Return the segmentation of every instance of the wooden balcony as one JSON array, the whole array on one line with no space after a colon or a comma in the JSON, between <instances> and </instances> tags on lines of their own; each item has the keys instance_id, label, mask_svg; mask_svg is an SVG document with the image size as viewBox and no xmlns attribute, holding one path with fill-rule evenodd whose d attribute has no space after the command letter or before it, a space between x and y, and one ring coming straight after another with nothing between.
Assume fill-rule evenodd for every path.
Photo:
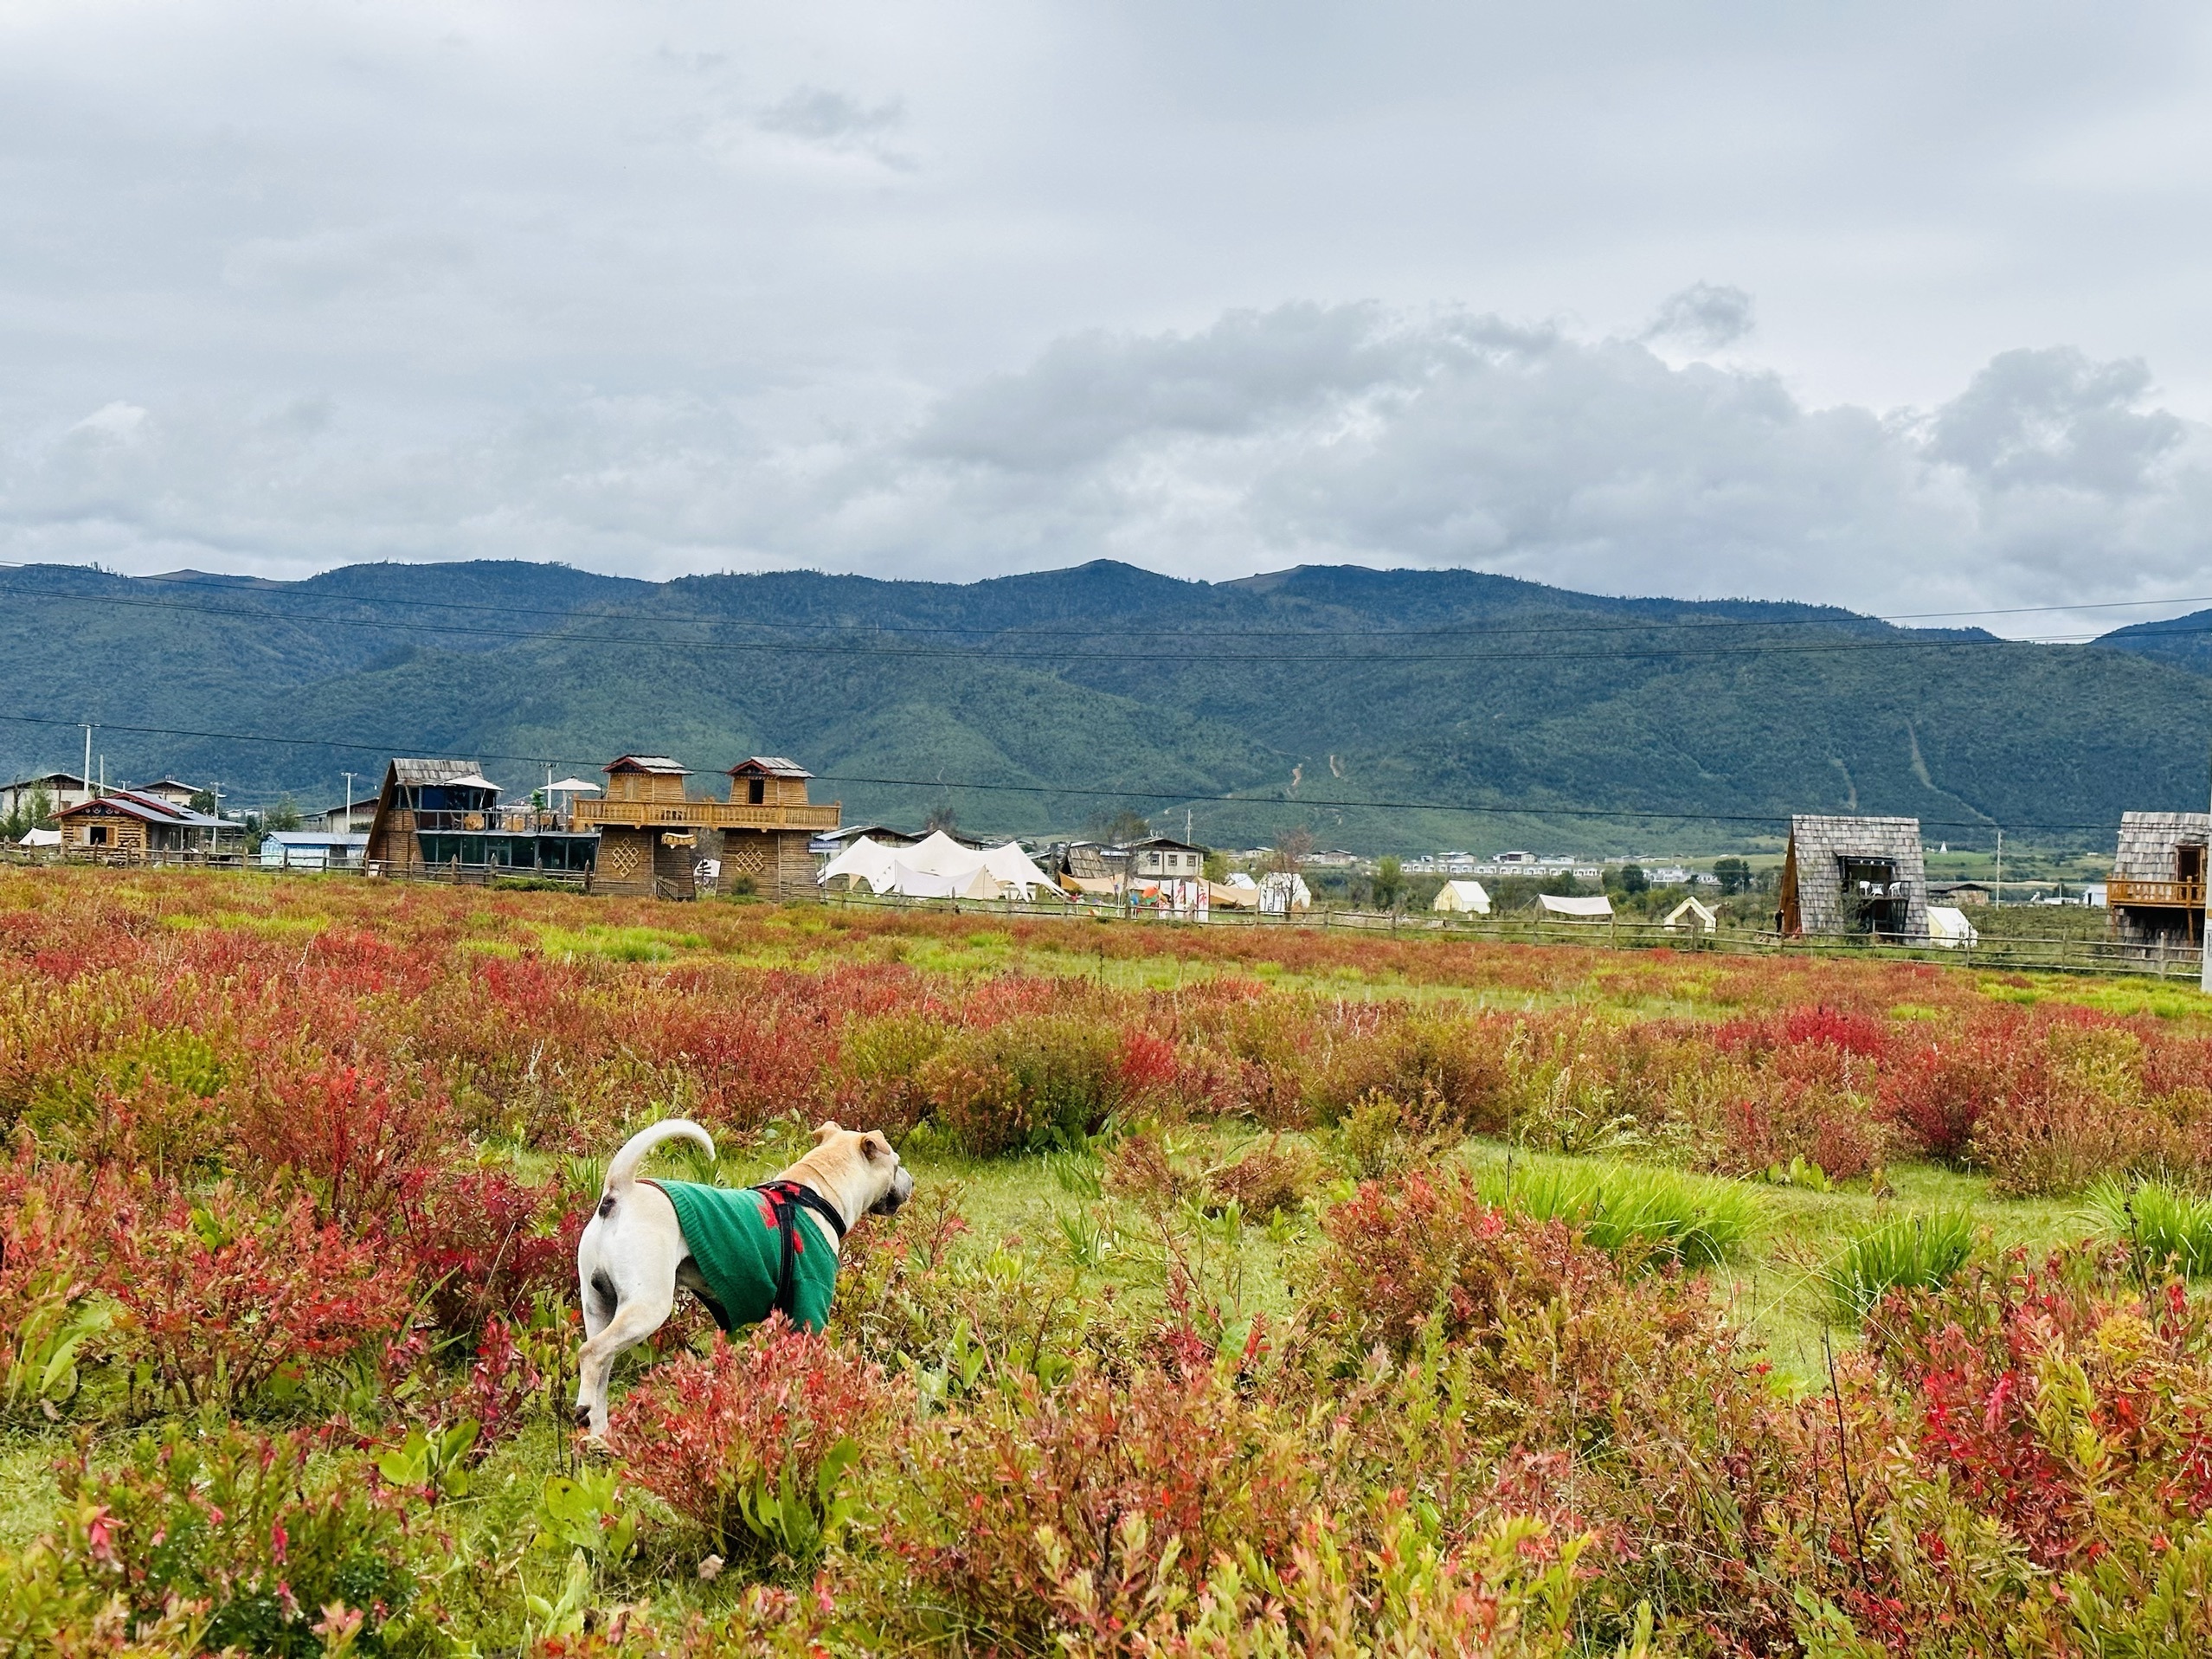
<instances>
[{"instance_id":1,"label":"wooden balcony","mask_svg":"<svg viewBox=\"0 0 2212 1659\"><path fill-rule=\"evenodd\" d=\"M2107 884L2107 903L2109 907L2135 906L2203 910L2206 904L2206 884L2202 881L2157 880L2112 878Z\"/></svg>"},{"instance_id":2,"label":"wooden balcony","mask_svg":"<svg viewBox=\"0 0 2212 1659\"><path fill-rule=\"evenodd\" d=\"M705 801L676 802L605 800L576 801L573 823L578 830L609 827L685 829L792 830L818 833L839 827L842 805L754 805Z\"/></svg>"}]
</instances>

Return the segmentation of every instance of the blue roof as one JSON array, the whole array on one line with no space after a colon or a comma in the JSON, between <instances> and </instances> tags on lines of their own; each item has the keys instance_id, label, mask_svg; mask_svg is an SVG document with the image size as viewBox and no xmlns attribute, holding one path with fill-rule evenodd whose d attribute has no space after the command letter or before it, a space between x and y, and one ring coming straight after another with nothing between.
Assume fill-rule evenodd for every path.
<instances>
[{"instance_id":1,"label":"blue roof","mask_svg":"<svg viewBox=\"0 0 2212 1659\"><path fill-rule=\"evenodd\" d=\"M312 831L269 832L263 839L286 846L337 846L365 847L369 839L368 834Z\"/></svg>"}]
</instances>

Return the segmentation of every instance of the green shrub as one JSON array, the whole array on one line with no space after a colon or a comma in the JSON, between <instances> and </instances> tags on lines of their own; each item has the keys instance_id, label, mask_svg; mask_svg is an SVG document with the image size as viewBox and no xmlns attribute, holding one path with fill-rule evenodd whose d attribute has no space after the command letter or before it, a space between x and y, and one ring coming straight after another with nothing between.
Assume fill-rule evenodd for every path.
<instances>
[{"instance_id":1,"label":"green shrub","mask_svg":"<svg viewBox=\"0 0 2212 1659\"><path fill-rule=\"evenodd\" d=\"M936 1119L974 1155L991 1155L1017 1149L1074 1145L1101 1129L1120 1098L1119 1042L1113 1028L1069 1016L1025 1016L982 1030L958 1033L923 1066L922 1082Z\"/></svg>"},{"instance_id":2,"label":"green shrub","mask_svg":"<svg viewBox=\"0 0 2212 1659\"><path fill-rule=\"evenodd\" d=\"M897 1136L911 1128L928 1112L929 1103L921 1073L946 1042L947 1032L943 1021L921 1013L898 1013L854 1018L842 1033L832 1088L840 1122Z\"/></svg>"},{"instance_id":3,"label":"green shrub","mask_svg":"<svg viewBox=\"0 0 2212 1659\"><path fill-rule=\"evenodd\" d=\"M2191 1278L2212 1277L2212 1198L2157 1180L2132 1185L2109 1177L2090 1190L2086 1208L2104 1232L2129 1245L2140 1264L2151 1270L2174 1270Z\"/></svg>"},{"instance_id":4,"label":"green shrub","mask_svg":"<svg viewBox=\"0 0 2212 1659\"><path fill-rule=\"evenodd\" d=\"M1864 1231L1851 1239L1822 1275L1839 1319L1855 1323L1893 1289L1939 1289L1971 1257L1977 1231L1971 1212L1957 1210L1929 1215L1901 1217Z\"/></svg>"},{"instance_id":5,"label":"green shrub","mask_svg":"<svg viewBox=\"0 0 2212 1659\"><path fill-rule=\"evenodd\" d=\"M358 1614L357 1653L384 1653L402 1625L417 1591L417 1578L407 1558L407 1534L395 1500L379 1493L365 1463L354 1458L310 1466L306 1437L259 1437L229 1428L205 1438L173 1426L161 1440L142 1436L119 1469L95 1470L85 1460L62 1469L64 1508L77 1519L43 1547L57 1591L80 1579L99 1585L99 1600L119 1595L136 1620L158 1617L172 1601L204 1603L204 1648L286 1656L319 1655L325 1649L317 1626Z\"/></svg>"},{"instance_id":6,"label":"green shrub","mask_svg":"<svg viewBox=\"0 0 2212 1659\"><path fill-rule=\"evenodd\" d=\"M1594 1166L1501 1167L1486 1171L1479 1181L1486 1199L1538 1221L1560 1219L1579 1229L1586 1243L1612 1254L1699 1266L1715 1264L1739 1254L1760 1227L1763 1210L1749 1188L1740 1183L1649 1167L1616 1164Z\"/></svg>"}]
</instances>

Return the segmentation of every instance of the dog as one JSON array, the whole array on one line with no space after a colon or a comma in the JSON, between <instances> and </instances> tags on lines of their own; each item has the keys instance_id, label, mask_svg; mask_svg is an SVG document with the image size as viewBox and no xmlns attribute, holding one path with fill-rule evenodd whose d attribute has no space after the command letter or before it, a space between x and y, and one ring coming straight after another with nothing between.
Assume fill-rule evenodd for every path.
<instances>
[{"instance_id":1,"label":"dog","mask_svg":"<svg viewBox=\"0 0 2212 1659\"><path fill-rule=\"evenodd\" d=\"M714 1154L709 1132L689 1120L670 1118L632 1135L610 1161L597 1209L579 1242L577 1263L586 1337L580 1352L575 1420L598 1439L606 1435L610 1371L619 1354L651 1335L670 1315L678 1284L700 1296L723 1330L760 1321L779 1309L802 1328L818 1331L828 1316L842 1238L865 1215L894 1213L911 1194L915 1180L883 1134L847 1130L831 1120L815 1129L815 1146L774 1180L754 1188L728 1189L638 1178L637 1171L653 1148L672 1139L691 1139Z\"/></svg>"}]
</instances>

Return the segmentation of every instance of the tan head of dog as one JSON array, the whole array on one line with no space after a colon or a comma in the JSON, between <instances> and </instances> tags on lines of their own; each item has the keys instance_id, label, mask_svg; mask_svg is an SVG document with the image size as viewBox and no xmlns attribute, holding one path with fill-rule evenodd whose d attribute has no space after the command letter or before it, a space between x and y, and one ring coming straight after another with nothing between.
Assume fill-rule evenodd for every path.
<instances>
[{"instance_id":1,"label":"tan head of dog","mask_svg":"<svg viewBox=\"0 0 2212 1659\"><path fill-rule=\"evenodd\" d=\"M788 1179L802 1179L836 1204L851 1225L866 1213L889 1215L895 1212L912 1193L914 1180L885 1136L876 1131L861 1132L844 1129L833 1120L824 1122L814 1131L816 1146L784 1173Z\"/></svg>"}]
</instances>

